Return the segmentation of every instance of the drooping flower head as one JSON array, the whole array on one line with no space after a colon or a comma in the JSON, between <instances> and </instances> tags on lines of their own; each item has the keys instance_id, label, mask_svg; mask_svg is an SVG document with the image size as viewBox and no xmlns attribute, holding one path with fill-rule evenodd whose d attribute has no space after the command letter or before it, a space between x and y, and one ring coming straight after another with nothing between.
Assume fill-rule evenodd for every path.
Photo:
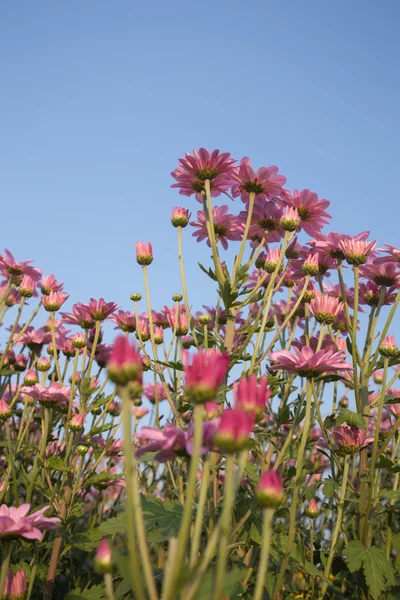
<instances>
[{"instance_id":1,"label":"drooping flower head","mask_svg":"<svg viewBox=\"0 0 400 600\"><path fill-rule=\"evenodd\" d=\"M330 349L322 349L315 352L308 346L300 348L294 348L293 353L286 350L273 352L269 356L272 364L271 366L274 370L281 369L291 374L297 374L304 377L311 378L317 377L323 373L333 373L339 370L353 370L352 364L343 362L343 353Z\"/></svg>"},{"instance_id":2,"label":"drooping flower head","mask_svg":"<svg viewBox=\"0 0 400 600\"><path fill-rule=\"evenodd\" d=\"M283 191L283 186L286 182L286 178L279 174L278 166L262 167L255 172L248 157L244 157L240 162L239 166L235 171L234 177L235 183L232 187L232 196L236 197L240 196L243 202L248 203L250 193L254 193L257 200L273 199L281 195Z\"/></svg>"},{"instance_id":3,"label":"drooping flower head","mask_svg":"<svg viewBox=\"0 0 400 600\"><path fill-rule=\"evenodd\" d=\"M214 230L216 241L221 243L224 249L228 249L228 240L236 241L241 239L243 232L243 225L237 215L228 214L228 206L224 205L219 207L213 207ZM203 211L197 211L197 221L193 221L189 224L196 229L195 230L192 235L197 238L197 242L199 242L206 239L208 247L211 247L211 243L208 236L206 219Z\"/></svg>"},{"instance_id":4,"label":"drooping flower head","mask_svg":"<svg viewBox=\"0 0 400 600\"><path fill-rule=\"evenodd\" d=\"M179 166L170 174L177 182L170 187L178 188L181 195L190 196L195 194L197 200L202 202L205 192L205 181L210 181L211 196L215 197L222 193L224 193L231 187L234 170L233 164L236 162L229 153L220 153L219 149L211 152L204 148L200 148L198 151L194 150L192 156L187 152L183 158L179 159Z\"/></svg>"},{"instance_id":5,"label":"drooping flower head","mask_svg":"<svg viewBox=\"0 0 400 600\"><path fill-rule=\"evenodd\" d=\"M185 351L183 358L185 377L185 393L193 402L200 403L212 400L215 398L219 387L223 381L228 369L229 363L229 357L218 350L214 350L210 349L206 350L199 349L195 354L191 355L191 363L189 353Z\"/></svg>"}]
</instances>

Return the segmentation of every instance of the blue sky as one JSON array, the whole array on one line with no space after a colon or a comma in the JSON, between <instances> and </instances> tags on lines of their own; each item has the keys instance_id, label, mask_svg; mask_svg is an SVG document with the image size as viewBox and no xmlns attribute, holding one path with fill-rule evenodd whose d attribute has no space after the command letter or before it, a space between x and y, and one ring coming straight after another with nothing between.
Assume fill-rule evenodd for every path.
<instances>
[{"instance_id":1,"label":"blue sky","mask_svg":"<svg viewBox=\"0 0 400 600\"><path fill-rule=\"evenodd\" d=\"M169 221L171 206L179 204L196 211L200 205L170 189L170 172L184 152L203 146L231 152L238 159L248 154L256 167L278 164L291 189L307 187L331 201L332 230L354 233L371 228L372 239L399 245L399 78L400 40L398 34L400 4L396 1L254 1L150 2L89 0L64 2L8 0L0 8L0 46L1 60L0 94L2 243L20 259L34 258L37 266L63 280L73 302L101 296L128 307L130 292L143 290L140 268L135 263L135 241L141 240L153 242L155 261L150 268L154 308L170 303L171 295L180 290L175 231ZM187 228L184 244L190 294L194 305L213 303L215 295L196 265L198 259L207 262L207 248L196 243Z\"/></svg>"}]
</instances>

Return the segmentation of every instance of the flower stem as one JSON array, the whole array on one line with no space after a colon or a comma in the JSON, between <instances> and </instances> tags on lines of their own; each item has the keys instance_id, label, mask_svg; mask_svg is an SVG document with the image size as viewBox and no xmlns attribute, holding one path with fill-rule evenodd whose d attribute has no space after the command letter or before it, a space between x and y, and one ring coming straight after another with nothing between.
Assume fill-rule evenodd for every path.
<instances>
[{"instance_id":1,"label":"flower stem","mask_svg":"<svg viewBox=\"0 0 400 600\"><path fill-rule=\"evenodd\" d=\"M56 344L55 329L54 317L54 313L53 310L50 314L51 335L52 337L53 355L54 357L57 376L58 381L61 385L62 384L62 380L60 367L58 359L58 356Z\"/></svg>"},{"instance_id":2,"label":"flower stem","mask_svg":"<svg viewBox=\"0 0 400 600\"><path fill-rule=\"evenodd\" d=\"M223 586L226 568L228 551L227 546L231 518L231 514L234 501L234 486L233 484L234 454L229 454L226 459L225 478L225 489L223 511L221 516L220 531L220 538L216 572L216 580L214 596L214 600L221 600L223 593Z\"/></svg>"},{"instance_id":3,"label":"flower stem","mask_svg":"<svg viewBox=\"0 0 400 600\"><path fill-rule=\"evenodd\" d=\"M196 514L196 517L194 529L193 540L191 546L190 567L193 567L197 559L200 546L201 536L203 525L204 511L208 493L209 475L209 460L205 460L203 464L200 491Z\"/></svg>"},{"instance_id":4,"label":"flower stem","mask_svg":"<svg viewBox=\"0 0 400 600\"><path fill-rule=\"evenodd\" d=\"M191 324L191 318L190 307L189 303L186 283L185 279L185 275L183 259L182 234L182 227L178 225L178 249L179 263L181 279L183 293L186 310L190 328L196 347L198 346L198 341L194 327Z\"/></svg>"},{"instance_id":5,"label":"flower stem","mask_svg":"<svg viewBox=\"0 0 400 600\"><path fill-rule=\"evenodd\" d=\"M263 522L262 537L261 552L258 567L256 585L253 600L261 600L263 596L264 584L268 566L268 562L271 542L271 528L273 513L273 508L266 508L263 512Z\"/></svg>"}]
</instances>

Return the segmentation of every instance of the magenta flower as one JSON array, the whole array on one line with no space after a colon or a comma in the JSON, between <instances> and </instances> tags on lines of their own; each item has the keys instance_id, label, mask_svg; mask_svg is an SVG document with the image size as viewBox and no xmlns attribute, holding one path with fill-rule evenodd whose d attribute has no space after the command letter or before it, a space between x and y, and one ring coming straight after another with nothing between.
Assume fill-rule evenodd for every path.
<instances>
[{"instance_id":1,"label":"magenta flower","mask_svg":"<svg viewBox=\"0 0 400 600\"><path fill-rule=\"evenodd\" d=\"M214 229L216 240L221 243L224 249L228 249L228 240L235 241L242 239L243 229L243 225L240 219L235 215L228 214L228 206L224 205L219 207L213 207ZM211 247L211 243L208 237L206 221L203 211L197 211L197 221L193 221L189 224L197 230L192 235L197 238L197 242L199 242L206 239L208 247Z\"/></svg>"},{"instance_id":2,"label":"magenta flower","mask_svg":"<svg viewBox=\"0 0 400 600\"><path fill-rule=\"evenodd\" d=\"M249 238L254 241L261 241L265 235L267 243L274 242L278 242L284 237L284 231L280 226L280 222L282 215L282 210L276 206L275 202L267 201L258 201L254 204L249 233ZM246 210L239 213L239 217L243 223L246 223L248 211Z\"/></svg>"},{"instance_id":3,"label":"magenta flower","mask_svg":"<svg viewBox=\"0 0 400 600\"><path fill-rule=\"evenodd\" d=\"M153 251L151 243L140 242L136 242L136 259L138 264L142 266L146 266L150 265L153 261Z\"/></svg>"},{"instance_id":4,"label":"magenta flower","mask_svg":"<svg viewBox=\"0 0 400 600\"><path fill-rule=\"evenodd\" d=\"M101 298L98 300L91 298L87 305L82 304L81 306L86 309L90 316L94 321L102 321L107 319L115 312L118 307L116 303L112 302L105 302L103 298Z\"/></svg>"},{"instance_id":5,"label":"magenta flower","mask_svg":"<svg viewBox=\"0 0 400 600\"><path fill-rule=\"evenodd\" d=\"M280 506L284 499L284 492L280 474L276 471L266 471L261 476L255 493L255 497L258 504L265 508L276 508Z\"/></svg>"},{"instance_id":6,"label":"magenta flower","mask_svg":"<svg viewBox=\"0 0 400 600\"><path fill-rule=\"evenodd\" d=\"M184 228L188 225L191 215L191 213L186 209L182 207L173 207L171 215L171 222L174 227L180 227Z\"/></svg>"},{"instance_id":7,"label":"magenta flower","mask_svg":"<svg viewBox=\"0 0 400 600\"><path fill-rule=\"evenodd\" d=\"M64 285L63 282L57 282L54 275L50 275L42 278L41 283L40 281L41 292L43 295L47 295L51 292L58 292L62 290Z\"/></svg>"},{"instance_id":8,"label":"magenta flower","mask_svg":"<svg viewBox=\"0 0 400 600\"><path fill-rule=\"evenodd\" d=\"M377 286L387 286L396 289L400 287L400 269L398 265L392 262L378 263L375 261L372 263L367 263L360 268L360 275L365 278L373 281Z\"/></svg>"},{"instance_id":9,"label":"magenta flower","mask_svg":"<svg viewBox=\"0 0 400 600\"><path fill-rule=\"evenodd\" d=\"M28 327L28 329L20 336L18 341L18 345L26 345L29 349L39 351L42 347L42 346L51 342L52 337L50 332L46 331L43 327L36 330L32 327Z\"/></svg>"},{"instance_id":10,"label":"magenta flower","mask_svg":"<svg viewBox=\"0 0 400 600\"><path fill-rule=\"evenodd\" d=\"M1 597L7 600L23 600L26 596L27 590L27 586L25 573L24 569L20 569L14 573L10 570L8 573L4 584L3 593Z\"/></svg>"},{"instance_id":11,"label":"magenta flower","mask_svg":"<svg viewBox=\"0 0 400 600\"><path fill-rule=\"evenodd\" d=\"M322 349L315 352L307 345L300 349L294 348L292 353L286 350L273 352L269 355L271 362L271 368L274 370L282 369L290 374L297 374L303 377L312 378L316 377L324 373L334 373L340 370L353 370L352 364L343 362L343 356L342 352L338 352L331 349Z\"/></svg>"},{"instance_id":12,"label":"magenta flower","mask_svg":"<svg viewBox=\"0 0 400 600\"><path fill-rule=\"evenodd\" d=\"M314 315L317 322L327 324L332 324L335 320L336 316L343 310L344 304L334 297L324 294L317 293L314 298L310 301L309 306L310 311Z\"/></svg>"},{"instance_id":13,"label":"magenta flower","mask_svg":"<svg viewBox=\"0 0 400 600\"><path fill-rule=\"evenodd\" d=\"M177 336L183 336L187 334L189 329L189 321L187 316L185 307L180 304L177 304L171 309L164 307L164 311L167 316L168 322L171 328Z\"/></svg>"},{"instance_id":14,"label":"magenta flower","mask_svg":"<svg viewBox=\"0 0 400 600\"><path fill-rule=\"evenodd\" d=\"M65 324L69 324L78 325L83 329L91 329L95 324L95 320L90 314L88 306L81 303L78 303L72 306L72 313L61 313Z\"/></svg>"},{"instance_id":15,"label":"magenta flower","mask_svg":"<svg viewBox=\"0 0 400 600\"><path fill-rule=\"evenodd\" d=\"M297 210L301 220L299 228L304 230L309 236L315 236L332 217L325 210L331 203L327 200L318 198L317 194L307 189L301 191L295 190L293 196L287 192L281 196L280 200L284 205L288 205Z\"/></svg>"},{"instance_id":16,"label":"magenta flower","mask_svg":"<svg viewBox=\"0 0 400 600\"><path fill-rule=\"evenodd\" d=\"M71 394L71 387L67 386L63 386L57 382L53 382L46 388L38 383L32 386L25 386L20 389L21 393L25 394L44 405L49 405L63 409L68 406Z\"/></svg>"},{"instance_id":17,"label":"magenta flower","mask_svg":"<svg viewBox=\"0 0 400 600\"><path fill-rule=\"evenodd\" d=\"M265 410L266 405L271 395L271 391L269 387L267 387L268 377L265 375L261 377L258 382L256 375L253 374L248 377L243 377L234 384L234 391L235 407L242 409L247 412L253 412L258 420L261 418Z\"/></svg>"},{"instance_id":18,"label":"magenta flower","mask_svg":"<svg viewBox=\"0 0 400 600\"><path fill-rule=\"evenodd\" d=\"M137 351L135 346L131 345L127 338L124 336L119 336L115 340L111 355L108 361L107 369L110 380L117 384L124 385L131 381L137 380L141 378L143 367L142 357Z\"/></svg>"},{"instance_id":19,"label":"magenta flower","mask_svg":"<svg viewBox=\"0 0 400 600\"><path fill-rule=\"evenodd\" d=\"M143 318L143 316L140 316L136 324L136 338L144 342L148 341L150 338L150 327L149 322L147 318Z\"/></svg>"},{"instance_id":20,"label":"magenta flower","mask_svg":"<svg viewBox=\"0 0 400 600\"><path fill-rule=\"evenodd\" d=\"M185 378L185 392L192 401L197 402L204 402L212 400L215 398L219 387L225 378L229 365L229 357L218 350L205 350L199 349L196 354L192 354L192 363L189 362L190 356L188 352L184 352L183 359Z\"/></svg>"},{"instance_id":21,"label":"magenta flower","mask_svg":"<svg viewBox=\"0 0 400 600\"><path fill-rule=\"evenodd\" d=\"M31 508L30 504L21 504L18 508L12 507L7 507L4 503L0 507L0 538L11 537L23 537L27 539L41 541L43 536L43 531L49 531L54 529L61 520L55 517L50 518L44 517L44 512L48 511L49 505L29 515L27 514Z\"/></svg>"},{"instance_id":22,"label":"magenta flower","mask_svg":"<svg viewBox=\"0 0 400 600\"><path fill-rule=\"evenodd\" d=\"M248 446L250 439L249 437L253 429L255 422L255 416L254 412L249 413L240 408L227 408L222 414L218 429L214 439L216 446L227 453L231 453L242 450Z\"/></svg>"},{"instance_id":23,"label":"magenta flower","mask_svg":"<svg viewBox=\"0 0 400 600\"><path fill-rule=\"evenodd\" d=\"M10 251L6 249L5 252L5 256L0 255L0 269L6 277L9 273L14 276L28 275L37 282L41 278L42 272L40 268L32 267L29 263L33 262L33 260L29 260L22 262L16 261Z\"/></svg>"},{"instance_id":24,"label":"magenta flower","mask_svg":"<svg viewBox=\"0 0 400 600\"><path fill-rule=\"evenodd\" d=\"M52 291L47 295L42 296L42 303L46 311L50 312L54 312L60 309L61 305L68 299L69 295L62 291L56 292Z\"/></svg>"},{"instance_id":25,"label":"magenta flower","mask_svg":"<svg viewBox=\"0 0 400 600\"><path fill-rule=\"evenodd\" d=\"M279 171L278 166L262 167L255 172L248 157L244 157L240 162L240 166L235 169L234 179L235 183L232 187L232 196L235 197L241 196L242 201L246 203L249 201L249 194L253 192L258 200L274 199L282 194L283 190L283 186L286 182L286 178L278 173Z\"/></svg>"},{"instance_id":26,"label":"magenta flower","mask_svg":"<svg viewBox=\"0 0 400 600\"><path fill-rule=\"evenodd\" d=\"M139 458L144 454L148 452L157 452L154 459L159 462L166 462L175 459L176 456L185 456L188 454L186 448L189 438L189 434L171 424L166 424L163 430L151 427L143 427L137 435L138 440L145 443L135 454Z\"/></svg>"},{"instance_id":27,"label":"magenta flower","mask_svg":"<svg viewBox=\"0 0 400 600\"><path fill-rule=\"evenodd\" d=\"M184 158L179 159L179 166L170 174L178 182L172 185L173 188L178 188L181 195L190 196L195 194L198 201L202 202L205 192L205 181L210 180L211 196L215 197L226 192L230 188L233 181L234 169L233 164L236 162L229 153L220 153L218 149L210 153L206 148L200 148L198 151L194 150L192 155L186 153Z\"/></svg>"},{"instance_id":28,"label":"magenta flower","mask_svg":"<svg viewBox=\"0 0 400 600\"><path fill-rule=\"evenodd\" d=\"M388 244L383 244L388 254L378 258L376 258L374 262L377 264L390 262L399 263L400 263L400 248L398 248L392 245Z\"/></svg>"},{"instance_id":29,"label":"magenta flower","mask_svg":"<svg viewBox=\"0 0 400 600\"><path fill-rule=\"evenodd\" d=\"M380 300L381 288L375 282L371 281L365 282L359 282L359 300L361 304L365 303L370 306L377 306ZM383 305L389 305L393 303L396 296L394 292L396 289L396 285L386 290L385 291L383 299Z\"/></svg>"},{"instance_id":30,"label":"magenta flower","mask_svg":"<svg viewBox=\"0 0 400 600\"><path fill-rule=\"evenodd\" d=\"M161 383L157 383L156 385L150 384L145 384L143 390L143 394L150 402L154 404L158 401L164 401L167 397L165 391Z\"/></svg>"},{"instance_id":31,"label":"magenta flower","mask_svg":"<svg viewBox=\"0 0 400 600\"><path fill-rule=\"evenodd\" d=\"M336 445L336 449L339 454L354 454L375 440L373 437L368 437L367 432L345 424L334 428L332 434L331 433Z\"/></svg>"},{"instance_id":32,"label":"magenta flower","mask_svg":"<svg viewBox=\"0 0 400 600\"><path fill-rule=\"evenodd\" d=\"M134 332L136 329L136 318L135 314L127 311L119 310L116 314L111 317L111 320L115 322L117 326L113 329L119 329L124 332Z\"/></svg>"}]
</instances>

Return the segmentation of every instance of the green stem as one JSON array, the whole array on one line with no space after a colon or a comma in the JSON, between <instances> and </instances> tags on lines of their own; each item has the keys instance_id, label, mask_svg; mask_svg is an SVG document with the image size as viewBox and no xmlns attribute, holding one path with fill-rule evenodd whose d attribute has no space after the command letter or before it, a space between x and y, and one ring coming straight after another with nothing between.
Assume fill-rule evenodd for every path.
<instances>
[{"instance_id":1,"label":"green stem","mask_svg":"<svg viewBox=\"0 0 400 600\"><path fill-rule=\"evenodd\" d=\"M193 339L197 348L198 344L198 341L194 327L191 324L191 318L190 307L189 303L186 283L183 259L182 234L182 227L178 225L178 250L180 273L183 293L186 310L190 328Z\"/></svg>"},{"instance_id":2,"label":"green stem","mask_svg":"<svg viewBox=\"0 0 400 600\"><path fill-rule=\"evenodd\" d=\"M108 600L114 600L113 582L112 575L111 573L105 573L104 576L104 581L106 592L106 593Z\"/></svg>"},{"instance_id":3,"label":"green stem","mask_svg":"<svg viewBox=\"0 0 400 600\"><path fill-rule=\"evenodd\" d=\"M8 574L10 559L11 557L12 545L10 542L7 546L7 548L5 556L2 561L1 571L0 576L0 597L3 598L3 592L6 579Z\"/></svg>"},{"instance_id":4,"label":"green stem","mask_svg":"<svg viewBox=\"0 0 400 600\"><path fill-rule=\"evenodd\" d=\"M253 596L253 600L262 600L266 575L268 567L268 562L271 543L271 528L273 513L273 508L268 508L263 510L263 521L262 538L261 551L257 574L257 577L255 591Z\"/></svg>"},{"instance_id":5,"label":"green stem","mask_svg":"<svg viewBox=\"0 0 400 600\"><path fill-rule=\"evenodd\" d=\"M242 239L238 256L234 264L231 280L231 289L234 290L236 281L236 275L239 270L241 266L242 261L249 230L251 222L252 217L255 198L255 193L251 192L249 196L249 203L246 223Z\"/></svg>"},{"instance_id":6,"label":"green stem","mask_svg":"<svg viewBox=\"0 0 400 600\"><path fill-rule=\"evenodd\" d=\"M214 600L221 600L223 593L223 586L227 562L228 549L227 545L231 520L231 516L234 499L233 473L234 467L234 455L229 453L226 459L225 480L225 489L223 511L221 518L220 531L220 538L216 572L216 581L215 585Z\"/></svg>"},{"instance_id":7,"label":"green stem","mask_svg":"<svg viewBox=\"0 0 400 600\"><path fill-rule=\"evenodd\" d=\"M8 451L8 464L11 465L12 475L12 482L14 499L17 507L19 506L18 490L17 485L17 478L15 466L14 454L12 449L12 445L10 431L10 427L8 421L5 424L6 432L6 436Z\"/></svg>"},{"instance_id":8,"label":"green stem","mask_svg":"<svg viewBox=\"0 0 400 600\"><path fill-rule=\"evenodd\" d=\"M197 507L193 538L191 546L190 567L193 567L197 559L199 551L202 532L205 506L208 494L209 474L209 461L207 458L203 463L199 500Z\"/></svg>"},{"instance_id":9,"label":"green stem","mask_svg":"<svg viewBox=\"0 0 400 600\"><path fill-rule=\"evenodd\" d=\"M97 320L95 326L95 335L91 351L89 362L87 369L87 377L90 377L93 362L101 330L101 321Z\"/></svg>"},{"instance_id":10,"label":"green stem","mask_svg":"<svg viewBox=\"0 0 400 600\"><path fill-rule=\"evenodd\" d=\"M55 330L54 317L55 312L51 312L50 314L50 318L51 334L52 338L53 354L55 362L57 377L58 381L61 386L62 383L61 371L60 368L58 358L58 354L56 344Z\"/></svg>"},{"instance_id":11,"label":"green stem","mask_svg":"<svg viewBox=\"0 0 400 600\"><path fill-rule=\"evenodd\" d=\"M22 296L19 306L16 318L11 330L10 335L8 340L4 351L0 359L0 372L3 367L4 363L11 346L13 343L13 339L24 305L26 298Z\"/></svg>"}]
</instances>

